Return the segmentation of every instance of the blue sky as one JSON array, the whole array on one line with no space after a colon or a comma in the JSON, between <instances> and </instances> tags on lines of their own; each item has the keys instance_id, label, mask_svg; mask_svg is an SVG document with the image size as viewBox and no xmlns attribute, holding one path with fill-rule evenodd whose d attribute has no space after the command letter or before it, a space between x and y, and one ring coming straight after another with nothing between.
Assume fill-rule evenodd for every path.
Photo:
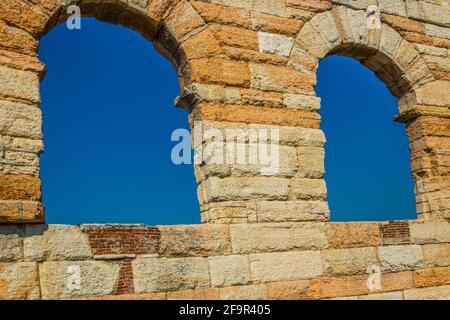
<instances>
[{"instance_id":1,"label":"blue sky","mask_svg":"<svg viewBox=\"0 0 450 320\"><path fill-rule=\"evenodd\" d=\"M179 92L178 78L172 65L154 49L152 44L135 31L85 18L81 30L68 30L63 23L41 39L40 58L48 66L48 73L41 85L45 151L41 158L41 173L43 184L43 198L49 223L109 223L183 224L200 222L195 180L192 166L172 164L170 157L175 142L170 141L172 130L179 128L189 128L187 111L174 107L173 101ZM327 137L326 156L326 175L332 219L336 221L404 219L415 217L413 185L409 167L408 141L402 124L391 121L396 112L396 100L370 70L349 58L332 56L322 61L319 70L317 91L322 100L323 129Z\"/></svg>"}]
</instances>

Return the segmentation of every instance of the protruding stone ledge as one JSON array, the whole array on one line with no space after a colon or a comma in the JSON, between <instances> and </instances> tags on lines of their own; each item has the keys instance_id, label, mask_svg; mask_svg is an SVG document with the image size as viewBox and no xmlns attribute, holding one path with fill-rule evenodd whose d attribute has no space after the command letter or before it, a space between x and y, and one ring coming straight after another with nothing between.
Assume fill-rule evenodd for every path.
<instances>
[{"instance_id":1,"label":"protruding stone ledge","mask_svg":"<svg viewBox=\"0 0 450 320\"><path fill-rule=\"evenodd\" d=\"M412 107L408 107L400 111L400 113L394 117L394 121L406 123L416 119L422 116L430 116L442 118L450 118L450 110L446 107L441 107L421 105L417 105Z\"/></svg>"},{"instance_id":2,"label":"protruding stone ledge","mask_svg":"<svg viewBox=\"0 0 450 320\"><path fill-rule=\"evenodd\" d=\"M43 223L45 220L44 207L40 202L34 201L26 201L4 200L0 200L0 223L39 223Z\"/></svg>"}]
</instances>

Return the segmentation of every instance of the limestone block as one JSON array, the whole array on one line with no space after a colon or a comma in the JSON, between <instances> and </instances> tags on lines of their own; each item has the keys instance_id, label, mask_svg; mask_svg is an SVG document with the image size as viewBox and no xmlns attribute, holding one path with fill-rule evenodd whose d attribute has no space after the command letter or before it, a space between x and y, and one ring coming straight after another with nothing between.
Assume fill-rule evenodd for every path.
<instances>
[{"instance_id":1,"label":"limestone block","mask_svg":"<svg viewBox=\"0 0 450 320\"><path fill-rule=\"evenodd\" d=\"M378 0L379 5L381 13L386 13L395 15L400 16L406 16L406 8L405 1L403 0Z\"/></svg>"},{"instance_id":2,"label":"limestone block","mask_svg":"<svg viewBox=\"0 0 450 320\"><path fill-rule=\"evenodd\" d=\"M42 115L41 110L37 107L9 101L0 101L0 134L21 137L36 139L42 139ZM0 91L3 84L0 79ZM1 67L0 68L0 74L1 72Z\"/></svg>"},{"instance_id":3,"label":"limestone block","mask_svg":"<svg viewBox=\"0 0 450 320\"><path fill-rule=\"evenodd\" d=\"M304 25L299 34L296 40L300 45L310 53L318 58L323 58L328 53L330 49L328 45L322 38L320 35L314 28L310 22L309 22Z\"/></svg>"},{"instance_id":4,"label":"limestone block","mask_svg":"<svg viewBox=\"0 0 450 320\"><path fill-rule=\"evenodd\" d=\"M43 223L45 219L44 218L44 211L41 203L37 201L7 200L0 200L0 223Z\"/></svg>"},{"instance_id":5,"label":"limestone block","mask_svg":"<svg viewBox=\"0 0 450 320\"><path fill-rule=\"evenodd\" d=\"M323 273L323 268L321 259L321 255L319 251L305 251L297 252L270 253L251 254L249 257L250 261L250 267L253 281L260 282L282 281L307 279L320 277Z\"/></svg>"},{"instance_id":6,"label":"limestone block","mask_svg":"<svg viewBox=\"0 0 450 320\"><path fill-rule=\"evenodd\" d=\"M186 68L186 76L190 81L192 83L196 82L210 84L214 84L236 86L243 86L247 87L250 83L250 78L248 64L242 61L235 61L213 58L208 59L198 59L190 61L190 68Z\"/></svg>"},{"instance_id":7,"label":"limestone block","mask_svg":"<svg viewBox=\"0 0 450 320\"><path fill-rule=\"evenodd\" d=\"M262 284L256 284L258 285L235 286L223 288L220 289L220 298L223 300L260 300L267 299L267 290L266 285Z\"/></svg>"},{"instance_id":8,"label":"limestone block","mask_svg":"<svg viewBox=\"0 0 450 320\"><path fill-rule=\"evenodd\" d=\"M319 97L313 96L304 95L290 94L284 94L284 97L283 102L288 108L301 109L311 111L318 111L320 108L321 99Z\"/></svg>"},{"instance_id":9,"label":"limestone block","mask_svg":"<svg viewBox=\"0 0 450 320\"><path fill-rule=\"evenodd\" d=\"M253 177L247 178L241 177L237 177L221 179L216 177L211 177L206 180L205 192L208 202L215 201L245 200L258 199L265 199L282 200L287 198L289 191L289 184L288 179L283 178L263 177Z\"/></svg>"},{"instance_id":10,"label":"limestone block","mask_svg":"<svg viewBox=\"0 0 450 320\"><path fill-rule=\"evenodd\" d=\"M384 292L393 291L403 290L413 288L413 272L409 271L404 271L406 272L386 273L381 274L381 290L378 290Z\"/></svg>"},{"instance_id":11,"label":"limestone block","mask_svg":"<svg viewBox=\"0 0 450 320\"><path fill-rule=\"evenodd\" d=\"M450 285L445 285L447 286L434 287L414 289L404 291L405 300L448 300L450 296Z\"/></svg>"},{"instance_id":12,"label":"limestone block","mask_svg":"<svg viewBox=\"0 0 450 320\"><path fill-rule=\"evenodd\" d=\"M20 260L23 255L22 240L19 233L20 232L17 226L11 225L0 226L0 261L13 261Z\"/></svg>"},{"instance_id":13,"label":"limestone block","mask_svg":"<svg viewBox=\"0 0 450 320\"><path fill-rule=\"evenodd\" d=\"M332 15L330 11L325 12L317 15L312 19L310 21L311 25L313 26L315 30L319 32L323 39L326 40L329 48L334 48L342 43L342 40L338 31L337 27L335 23Z\"/></svg>"},{"instance_id":14,"label":"limestone block","mask_svg":"<svg viewBox=\"0 0 450 320\"><path fill-rule=\"evenodd\" d=\"M267 13L268 14L280 16L284 16L286 15L285 2L284 0L255 0L253 3L253 7L252 9L257 12Z\"/></svg>"},{"instance_id":15,"label":"limestone block","mask_svg":"<svg viewBox=\"0 0 450 320\"><path fill-rule=\"evenodd\" d=\"M403 293L400 291L393 291L395 292L380 293L376 294L372 294L361 296L359 296L359 300L403 300Z\"/></svg>"},{"instance_id":16,"label":"limestone block","mask_svg":"<svg viewBox=\"0 0 450 320\"><path fill-rule=\"evenodd\" d=\"M323 147L307 147L300 147L297 149L298 155L298 173L299 177L305 178L316 179L320 179L325 175L324 160L325 156Z\"/></svg>"},{"instance_id":17,"label":"limestone block","mask_svg":"<svg viewBox=\"0 0 450 320\"><path fill-rule=\"evenodd\" d=\"M341 297L349 296L364 295L368 294L367 279L367 275L359 275L355 276L333 277L325 277L317 279L312 279L310 282L310 287L308 295L309 299L319 299Z\"/></svg>"},{"instance_id":18,"label":"limestone block","mask_svg":"<svg viewBox=\"0 0 450 320\"><path fill-rule=\"evenodd\" d=\"M379 252L379 256L381 267L383 272L395 272L399 271L412 270L420 268L423 268L423 259L422 250L420 246L416 245L396 245L392 246L378 247Z\"/></svg>"},{"instance_id":19,"label":"limestone block","mask_svg":"<svg viewBox=\"0 0 450 320\"><path fill-rule=\"evenodd\" d=\"M40 34L48 19L48 15L37 6L17 0L10 0L8 1L2 1L0 4L0 20L6 21L9 25L20 26L24 30L30 33L35 36Z\"/></svg>"},{"instance_id":20,"label":"limestone block","mask_svg":"<svg viewBox=\"0 0 450 320\"><path fill-rule=\"evenodd\" d=\"M220 293L218 288L201 288L199 289L193 289L183 290L177 291L167 292L167 300L220 300ZM166 294L164 293L149 293L152 294ZM142 294L145 295L147 294Z\"/></svg>"},{"instance_id":21,"label":"limestone block","mask_svg":"<svg viewBox=\"0 0 450 320\"><path fill-rule=\"evenodd\" d=\"M223 287L237 285L243 285L247 284L251 282L251 278L248 257L244 255L235 255L229 256L208 257L211 279L211 285L215 287Z\"/></svg>"},{"instance_id":22,"label":"limestone block","mask_svg":"<svg viewBox=\"0 0 450 320\"><path fill-rule=\"evenodd\" d=\"M160 254L167 256L203 256L227 254L231 253L231 242L229 233L229 229L227 225L193 225L189 226L182 225L178 226L159 226L160 236Z\"/></svg>"},{"instance_id":23,"label":"limestone block","mask_svg":"<svg viewBox=\"0 0 450 320\"><path fill-rule=\"evenodd\" d=\"M427 287L439 286L444 285L450 285L450 267L442 267L438 268L431 268L420 270L416 270L414 274L414 285L416 288Z\"/></svg>"},{"instance_id":24,"label":"limestone block","mask_svg":"<svg viewBox=\"0 0 450 320\"><path fill-rule=\"evenodd\" d=\"M445 58L447 57L449 53L448 49L444 48L441 48L433 46L421 44L415 44L415 46L419 52L420 53L424 54L437 56Z\"/></svg>"},{"instance_id":25,"label":"limestone block","mask_svg":"<svg viewBox=\"0 0 450 320\"><path fill-rule=\"evenodd\" d=\"M198 83L194 83L188 88L189 92L193 92L199 100L204 100L209 102L224 103L230 103L232 104L240 102L241 98L240 92L239 88L233 87L227 87L215 85L202 84Z\"/></svg>"},{"instance_id":26,"label":"limestone block","mask_svg":"<svg viewBox=\"0 0 450 320\"><path fill-rule=\"evenodd\" d=\"M202 26L203 24L203 20L193 7L186 1L181 1L172 11L169 17L165 21L166 26L171 33L176 39L180 40L193 30Z\"/></svg>"},{"instance_id":27,"label":"limestone block","mask_svg":"<svg viewBox=\"0 0 450 320\"><path fill-rule=\"evenodd\" d=\"M385 53L387 55L392 58L394 58L400 43L401 38L397 31L396 31L392 28L386 24L383 24L382 27L380 42L379 48L381 52Z\"/></svg>"},{"instance_id":28,"label":"limestone block","mask_svg":"<svg viewBox=\"0 0 450 320\"><path fill-rule=\"evenodd\" d=\"M258 30L264 32L270 33L287 35L288 36L292 36L297 34L303 24L303 22L299 20L289 19L272 15L252 12L251 22L251 26L253 30Z\"/></svg>"},{"instance_id":29,"label":"limestone block","mask_svg":"<svg viewBox=\"0 0 450 320\"><path fill-rule=\"evenodd\" d=\"M344 5L355 9L365 9L370 5L375 5L377 4L377 0L332 0L332 4L333 3Z\"/></svg>"},{"instance_id":30,"label":"limestone block","mask_svg":"<svg viewBox=\"0 0 450 320\"><path fill-rule=\"evenodd\" d=\"M20 175L9 175L0 175L0 199L9 200L39 201L41 198L41 182L39 178L34 176Z\"/></svg>"},{"instance_id":31,"label":"limestone block","mask_svg":"<svg viewBox=\"0 0 450 320\"><path fill-rule=\"evenodd\" d=\"M443 27L437 26L433 24L425 24L426 34L429 36L442 38L446 39L450 39L450 28L448 27Z\"/></svg>"},{"instance_id":32,"label":"limestone block","mask_svg":"<svg viewBox=\"0 0 450 320\"><path fill-rule=\"evenodd\" d=\"M211 3L217 4L221 4L227 6L241 8L248 9L252 9L254 1L255 0L211 0Z\"/></svg>"},{"instance_id":33,"label":"limestone block","mask_svg":"<svg viewBox=\"0 0 450 320\"><path fill-rule=\"evenodd\" d=\"M403 40L402 40L396 53L395 60L398 65L404 70L406 70L419 58L419 54L413 45L407 41Z\"/></svg>"},{"instance_id":34,"label":"limestone block","mask_svg":"<svg viewBox=\"0 0 450 320\"><path fill-rule=\"evenodd\" d=\"M334 248L353 247L361 247L378 246L382 243L380 234L379 223L368 223L352 222L350 223L331 223L327 224L327 232L329 245Z\"/></svg>"},{"instance_id":35,"label":"limestone block","mask_svg":"<svg viewBox=\"0 0 450 320\"><path fill-rule=\"evenodd\" d=\"M299 199L308 200L324 200L327 195L326 182L322 179L314 179L296 178L291 180L291 186L293 194L297 196Z\"/></svg>"},{"instance_id":36,"label":"limestone block","mask_svg":"<svg viewBox=\"0 0 450 320\"><path fill-rule=\"evenodd\" d=\"M303 223L284 223L262 224L241 224L230 226L230 230L233 250L233 253L239 254L261 252L287 251L290 250L323 248L326 244L326 232L324 223L316 222L305 222Z\"/></svg>"},{"instance_id":37,"label":"limestone block","mask_svg":"<svg viewBox=\"0 0 450 320\"><path fill-rule=\"evenodd\" d=\"M422 247L424 258L424 263L426 268L442 267L450 265L450 244L446 243L442 244L431 244L423 245Z\"/></svg>"},{"instance_id":38,"label":"limestone block","mask_svg":"<svg viewBox=\"0 0 450 320\"><path fill-rule=\"evenodd\" d=\"M259 52L267 53L284 56L289 56L294 42L293 38L282 35L264 32L258 32Z\"/></svg>"},{"instance_id":39,"label":"limestone block","mask_svg":"<svg viewBox=\"0 0 450 320\"><path fill-rule=\"evenodd\" d=\"M176 290L200 288L210 286L210 281L208 261L206 258L172 258L142 257L133 261L134 281L135 293Z\"/></svg>"},{"instance_id":40,"label":"limestone block","mask_svg":"<svg viewBox=\"0 0 450 320\"><path fill-rule=\"evenodd\" d=\"M448 17L450 14L450 9L447 7L432 3L424 1L407 0L406 3L408 16L414 19L427 22L444 26L448 27L450 24Z\"/></svg>"},{"instance_id":41,"label":"limestone block","mask_svg":"<svg viewBox=\"0 0 450 320\"><path fill-rule=\"evenodd\" d=\"M27 225L25 231L23 240L24 244L24 259L31 261L56 260L82 260L91 258L92 254L87 234L82 232L78 226L60 225Z\"/></svg>"},{"instance_id":42,"label":"limestone block","mask_svg":"<svg viewBox=\"0 0 450 320\"><path fill-rule=\"evenodd\" d=\"M443 221L432 221L428 222L414 221L410 223L411 241L418 244L438 243L443 242L450 242L450 223Z\"/></svg>"},{"instance_id":43,"label":"limestone block","mask_svg":"<svg viewBox=\"0 0 450 320\"><path fill-rule=\"evenodd\" d=\"M367 247L365 248L337 249L331 249L323 251L323 257L325 272L332 275L345 275L364 274L370 266L378 264L377 253L377 249L374 247Z\"/></svg>"},{"instance_id":44,"label":"limestone block","mask_svg":"<svg viewBox=\"0 0 450 320\"><path fill-rule=\"evenodd\" d=\"M447 93L450 92L450 81L434 81L423 85L416 90L416 94L417 104L429 105L440 106L444 107L450 105L450 95Z\"/></svg>"},{"instance_id":45,"label":"limestone block","mask_svg":"<svg viewBox=\"0 0 450 320\"><path fill-rule=\"evenodd\" d=\"M87 296L96 296L109 295L115 293L121 263L117 261L64 261L52 262L48 261L42 263L39 268L39 273L42 295L42 299L56 299L73 298Z\"/></svg>"},{"instance_id":46,"label":"limestone block","mask_svg":"<svg viewBox=\"0 0 450 320\"><path fill-rule=\"evenodd\" d=\"M288 281L267 283L267 289L268 299L273 300L302 300L307 299L307 295L309 287L309 280L298 280L296 281Z\"/></svg>"},{"instance_id":47,"label":"limestone block","mask_svg":"<svg viewBox=\"0 0 450 320\"><path fill-rule=\"evenodd\" d=\"M19 70L8 68L0 65L0 96L17 98L27 100L33 103L40 103L39 82L39 78L37 73L29 71ZM1 103L3 106L5 102L2 101Z\"/></svg>"},{"instance_id":48,"label":"limestone block","mask_svg":"<svg viewBox=\"0 0 450 320\"><path fill-rule=\"evenodd\" d=\"M328 221L330 213L328 203L323 201L257 201L257 216L254 217L254 222L285 222L289 221L293 222L308 221Z\"/></svg>"},{"instance_id":49,"label":"limestone block","mask_svg":"<svg viewBox=\"0 0 450 320\"><path fill-rule=\"evenodd\" d=\"M28 262L19 262L15 263L0 263L0 300L34 300L40 298L38 267L36 263Z\"/></svg>"}]
</instances>

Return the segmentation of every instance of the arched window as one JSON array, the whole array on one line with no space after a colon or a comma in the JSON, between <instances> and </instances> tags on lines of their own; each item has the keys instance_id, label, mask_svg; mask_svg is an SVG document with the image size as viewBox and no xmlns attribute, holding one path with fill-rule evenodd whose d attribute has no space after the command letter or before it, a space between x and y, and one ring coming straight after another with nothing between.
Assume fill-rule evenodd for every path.
<instances>
[{"instance_id":1,"label":"arched window","mask_svg":"<svg viewBox=\"0 0 450 320\"><path fill-rule=\"evenodd\" d=\"M411 174L408 141L403 124L395 122L391 119L397 114L397 98L393 96L383 82L378 79L373 72L352 58L334 55L323 59L319 65L317 93L322 99L321 113L322 117L322 128L327 139L325 150L325 178L328 190L328 199L332 221L415 219L414 185Z\"/></svg>"},{"instance_id":2,"label":"arched window","mask_svg":"<svg viewBox=\"0 0 450 320\"><path fill-rule=\"evenodd\" d=\"M43 202L46 207L47 223L141 223L152 224L199 223L199 211L193 167L188 165L176 166L171 161L171 149L174 144L170 141L172 131L178 128L189 128L187 111L173 107L173 100L179 93L178 77L172 65L155 50L152 43L134 31L90 18L82 18L80 30L69 30L64 23L56 27L41 40L40 60L47 64L48 72L41 85L44 141L45 151L41 157L41 175L43 182Z\"/></svg>"}]
</instances>

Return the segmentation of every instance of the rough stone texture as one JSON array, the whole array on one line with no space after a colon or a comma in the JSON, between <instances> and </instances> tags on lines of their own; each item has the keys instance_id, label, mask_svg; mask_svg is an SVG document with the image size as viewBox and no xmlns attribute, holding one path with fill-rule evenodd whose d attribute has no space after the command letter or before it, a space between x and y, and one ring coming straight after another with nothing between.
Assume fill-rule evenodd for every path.
<instances>
[{"instance_id":1,"label":"rough stone texture","mask_svg":"<svg viewBox=\"0 0 450 320\"><path fill-rule=\"evenodd\" d=\"M334 248L347 247L362 247L377 246L381 244L380 232L378 223L362 223L354 222L352 223L331 223L327 225L327 233L329 245Z\"/></svg>"},{"instance_id":2,"label":"rough stone texture","mask_svg":"<svg viewBox=\"0 0 450 320\"><path fill-rule=\"evenodd\" d=\"M224 300L258 300L267 299L267 289L265 285L249 285L247 286L228 287L220 289L220 298Z\"/></svg>"},{"instance_id":3,"label":"rough stone texture","mask_svg":"<svg viewBox=\"0 0 450 320\"><path fill-rule=\"evenodd\" d=\"M413 270L417 268L423 268L423 257L421 247L417 245L407 245L401 246L393 246L379 247L379 256L381 267L383 272L394 272L408 270Z\"/></svg>"},{"instance_id":4,"label":"rough stone texture","mask_svg":"<svg viewBox=\"0 0 450 320\"><path fill-rule=\"evenodd\" d=\"M441 222L412 222L410 225L412 242L420 244L434 243L445 242L450 242L450 223L443 221Z\"/></svg>"},{"instance_id":5,"label":"rough stone texture","mask_svg":"<svg viewBox=\"0 0 450 320\"><path fill-rule=\"evenodd\" d=\"M336 276L344 275L365 274L369 266L378 264L377 251L373 246L368 248L337 249L332 249L323 251L323 257L325 273Z\"/></svg>"},{"instance_id":6,"label":"rough stone texture","mask_svg":"<svg viewBox=\"0 0 450 320\"><path fill-rule=\"evenodd\" d=\"M150 257L137 259L133 262L134 278L134 284L136 293L141 293L157 291L163 291L187 289L191 289L199 287L209 287L210 283L209 268L207 259L203 258L162 258Z\"/></svg>"},{"instance_id":7,"label":"rough stone texture","mask_svg":"<svg viewBox=\"0 0 450 320\"><path fill-rule=\"evenodd\" d=\"M40 288L39 283L38 268L36 263L29 262L9 263L0 263L0 299L5 300L31 300L40 298Z\"/></svg>"},{"instance_id":8,"label":"rough stone texture","mask_svg":"<svg viewBox=\"0 0 450 320\"><path fill-rule=\"evenodd\" d=\"M416 289L406 290L404 293L405 300L448 300L450 296L450 286L446 285L448 286L435 287Z\"/></svg>"},{"instance_id":9,"label":"rough stone texture","mask_svg":"<svg viewBox=\"0 0 450 320\"><path fill-rule=\"evenodd\" d=\"M320 253L312 251L304 251L300 252L272 253L250 254L250 267L253 281L260 282L296 280L306 279L318 277L323 274L323 268Z\"/></svg>"},{"instance_id":10,"label":"rough stone texture","mask_svg":"<svg viewBox=\"0 0 450 320\"><path fill-rule=\"evenodd\" d=\"M99 296L113 294L115 290L119 275L120 262L91 261L87 260L85 261L72 261L44 262L39 267L39 273L42 295L42 299L59 299L72 297L95 296ZM68 285L71 280L72 273L70 268L79 268L81 281L79 288Z\"/></svg>"},{"instance_id":11,"label":"rough stone texture","mask_svg":"<svg viewBox=\"0 0 450 320\"><path fill-rule=\"evenodd\" d=\"M214 257L208 257L211 279L211 285L215 287L221 287L237 285L243 285L248 284L251 280L250 270L249 265L249 261L247 256L239 255L234 256Z\"/></svg>"},{"instance_id":12,"label":"rough stone texture","mask_svg":"<svg viewBox=\"0 0 450 320\"><path fill-rule=\"evenodd\" d=\"M8 225L4 226L0 226L0 261L4 262L11 261L16 261L21 259L23 255L22 240L19 234L19 229L15 226Z\"/></svg>"},{"instance_id":13,"label":"rough stone texture","mask_svg":"<svg viewBox=\"0 0 450 320\"><path fill-rule=\"evenodd\" d=\"M422 246L425 267L429 268L449 266L450 264L450 244L444 244L431 244Z\"/></svg>"},{"instance_id":14,"label":"rough stone texture","mask_svg":"<svg viewBox=\"0 0 450 320\"><path fill-rule=\"evenodd\" d=\"M309 280L298 280L296 281L272 282L267 285L267 291L268 299L275 300L299 300L308 299Z\"/></svg>"}]
</instances>

